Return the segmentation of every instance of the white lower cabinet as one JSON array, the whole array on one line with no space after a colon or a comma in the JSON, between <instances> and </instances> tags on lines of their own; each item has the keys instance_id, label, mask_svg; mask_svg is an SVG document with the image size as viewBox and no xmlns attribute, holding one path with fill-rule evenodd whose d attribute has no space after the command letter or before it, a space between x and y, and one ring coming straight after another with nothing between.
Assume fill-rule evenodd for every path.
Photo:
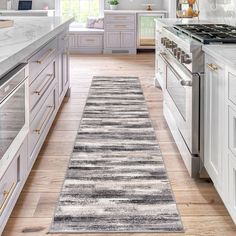
<instances>
[{"instance_id":1,"label":"white lower cabinet","mask_svg":"<svg viewBox=\"0 0 236 236\"><path fill-rule=\"evenodd\" d=\"M121 46L121 33L119 32L106 32L105 35L105 44L107 48L120 48Z\"/></svg>"},{"instance_id":2,"label":"white lower cabinet","mask_svg":"<svg viewBox=\"0 0 236 236\"><path fill-rule=\"evenodd\" d=\"M69 87L69 55L67 50L63 51L58 55L58 85L59 99L59 103L60 105Z\"/></svg>"},{"instance_id":3,"label":"white lower cabinet","mask_svg":"<svg viewBox=\"0 0 236 236\"><path fill-rule=\"evenodd\" d=\"M104 53L127 53L136 54L137 49L136 30L136 13L119 13L105 12L104 21Z\"/></svg>"},{"instance_id":4,"label":"white lower cabinet","mask_svg":"<svg viewBox=\"0 0 236 236\"><path fill-rule=\"evenodd\" d=\"M236 70L221 63L216 59L206 55L205 58L205 73L204 84L205 88L204 97L204 133L205 137L204 148L204 163L207 171L233 220L236 224Z\"/></svg>"},{"instance_id":5,"label":"white lower cabinet","mask_svg":"<svg viewBox=\"0 0 236 236\"><path fill-rule=\"evenodd\" d=\"M232 155L234 154L229 153L228 158L229 156L229 163L228 161L229 167L229 202L229 206L228 208L233 219L236 224L236 156Z\"/></svg>"},{"instance_id":6,"label":"white lower cabinet","mask_svg":"<svg viewBox=\"0 0 236 236\"><path fill-rule=\"evenodd\" d=\"M13 160L0 180L0 235L3 230L18 198L26 180L28 174L27 163L27 138L26 138L17 152L13 159Z\"/></svg>"},{"instance_id":7,"label":"white lower cabinet","mask_svg":"<svg viewBox=\"0 0 236 236\"><path fill-rule=\"evenodd\" d=\"M28 89L26 93L26 107L28 107L26 114L28 132L25 133L26 137L23 143L19 144L20 149L13 153L14 157L4 173L0 173L0 236L4 228L27 178L45 140L51 126L54 120L60 105L69 87L69 69L68 46L68 39L67 35L68 29L66 30L53 39L41 48L36 50L35 54L28 59L29 67L29 80Z\"/></svg>"},{"instance_id":8,"label":"white lower cabinet","mask_svg":"<svg viewBox=\"0 0 236 236\"><path fill-rule=\"evenodd\" d=\"M220 191L222 182L221 180L222 178L222 157L223 151L222 138L224 135L224 129L222 129L224 122L224 85L225 87L224 70L216 60L210 57L206 56L205 61L206 64L205 69L204 92L204 98L205 102L204 113L205 118L204 125L205 129L204 150L204 164L216 187L218 191Z\"/></svg>"}]
</instances>

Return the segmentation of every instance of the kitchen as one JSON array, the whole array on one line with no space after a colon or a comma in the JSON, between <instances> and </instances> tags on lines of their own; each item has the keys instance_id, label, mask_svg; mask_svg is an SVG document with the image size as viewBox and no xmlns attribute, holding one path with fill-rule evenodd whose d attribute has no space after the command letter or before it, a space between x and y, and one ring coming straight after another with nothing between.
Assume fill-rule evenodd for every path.
<instances>
[{"instance_id":1,"label":"kitchen","mask_svg":"<svg viewBox=\"0 0 236 236\"><path fill-rule=\"evenodd\" d=\"M63 13L58 10L59 0L52 5L45 3L28 11L26 17L2 16L1 19L14 21L13 26L0 29L1 60L0 65L1 82L0 86L1 112L1 170L1 214L0 218L2 235L42 235L60 233L67 236L71 233L121 233L169 235L174 232L178 235L235 235L235 198L236 194L235 173L235 144L234 140L235 110L235 48L234 43L235 5L233 0L220 0L198 1L199 6L194 5L194 11L200 11L199 18L175 18L176 14L188 14L186 1L177 5L171 1L160 2L132 1L120 1L117 10L110 10L107 3L100 5L105 16L104 27L99 29L81 27L74 23L71 17L57 17L35 16L38 10L47 7L57 15ZM140 45L139 15L155 15L156 37L151 33L151 45ZM201 41L200 36L208 31L220 34L215 42ZM221 40L232 40L230 44L221 44ZM122 149L122 145L127 149L133 150L134 155ZM131 200L133 204L122 202L125 198ZM127 216L131 220L127 223L123 223ZM229 33L228 38L222 37L223 33ZM127 177L130 181L116 180ZM97 219L97 215L110 218ZM198 24L199 29L189 24ZM156 199L163 195L161 202ZM13 135L6 138L5 133ZM105 174L99 172L100 166ZM155 55L151 50L156 47ZM150 199L143 204L144 198ZM153 11L146 11L150 6ZM134 162L132 156L139 161ZM160 220L165 216L166 221ZM104 223L111 226L106 228ZM91 218L91 211L95 218Z\"/></svg>"}]
</instances>

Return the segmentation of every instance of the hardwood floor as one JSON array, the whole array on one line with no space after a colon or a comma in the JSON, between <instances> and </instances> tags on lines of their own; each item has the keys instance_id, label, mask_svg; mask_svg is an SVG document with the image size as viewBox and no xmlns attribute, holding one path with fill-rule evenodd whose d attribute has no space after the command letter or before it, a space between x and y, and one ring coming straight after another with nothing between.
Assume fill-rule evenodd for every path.
<instances>
[{"instance_id":1,"label":"hardwood floor","mask_svg":"<svg viewBox=\"0 0 236 236\"><path fill-rule=\"evenodd\" d=\"M109 76L138 76L141 82L151 117L161 149L172 187L185 229L185 233L173 234L147 234L143 233L139 234L131 233L132 236L162 235L203 236L236 236L236 227L233 223L214 187L209 181L203 180L194 180L190 178L185 167L162 114L162 93L160 89L154 87L153 83L154 69L154 54L139 54L141 55L130 56L126 55L122 56L71 56L71 80L72 90L71 97L65 100L47 138L45 143L31 173L3 234L5 236L20 236L24 235L35 236L41 236L46 235L53 216L54 210L60 191L78 127L90 85L93 76L100 76L104 75ZM125 234L111 234L81 234L79 235L104 236L120 236ZM68 236L72 234L57 234L61 236Z\"/></svg>"}]
</instances>

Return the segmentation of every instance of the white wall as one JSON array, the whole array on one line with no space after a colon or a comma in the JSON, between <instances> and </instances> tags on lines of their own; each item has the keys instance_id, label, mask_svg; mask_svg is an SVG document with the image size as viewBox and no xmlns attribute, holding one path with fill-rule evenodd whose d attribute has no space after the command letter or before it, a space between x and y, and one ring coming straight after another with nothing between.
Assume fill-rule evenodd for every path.
<instances>
[{"instance_id":1,"label":"white wall","mask_svg":"<svg viewBox=\"0 0 236 236\"><path fill-rule=\"evenodd\" d=\"M215 18L219 18L224 23L232 25L236 25L236 0L199 0L200 15L200 19L206 19Z\"/></svg>"},{"instance_id":2,"label":"white wall","mask_svg":"<svg viewBox=\"0 0 236 236\"><path fill-rule=\"evenodd\" d=\"M235 17L236 15L236 0L199 0L199 5L201 13L201 17L208 18L210 18L215 17L213 18L222 17L222 18L229 17Z\"/></svg>"},{"instance_id":3,"label":"white wall","mask_svg":"<svg viewBox=\"0 0 236 236\"><path fill-rule=\"evenodd\" d=\"M152 3L156 5L152 7L154 8L153 9L163 10L164 2L168 0L119 0L119 4L118 9L123 10L127 10L125 9L132 10L144 10L147 8L141 4L143 4ZM109 7L107 3L107 0L105 0L105 9L109 9Z\"/></svg>"}]
</instances>

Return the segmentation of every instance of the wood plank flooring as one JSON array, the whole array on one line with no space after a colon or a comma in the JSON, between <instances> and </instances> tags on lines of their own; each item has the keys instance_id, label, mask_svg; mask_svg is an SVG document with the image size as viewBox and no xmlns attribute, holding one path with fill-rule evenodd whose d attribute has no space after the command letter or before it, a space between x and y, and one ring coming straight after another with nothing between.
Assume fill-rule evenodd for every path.
<instances>
[{"instance_id":1,"label":"wood plank flooring","mask_svg":"<svg viewBox=\"0 0 236 236\"><path fill-rule=\"evenodd\" d=\"M185 167L163 116L162 109L162 93L160 89L154 87L153 83L154 71L154 54L140 54L132 56L127 55L119 56L97 56L91 55L71 57L71 80L72 90L71 97L65 100L53 125L37 160L3 234L5 236L21 236L25 235L34 236L54 235L47 233L53 215L56 202L59 195L70 155L86 99L93 76L138 76L141 82L151 117L161 149L172 187L185 229L185 233L173 234L147 234L143 233L139 234L132 233L131 236L147 236L151 235L166 236L172 235L191 236L231 236L236 235L236 227L233 223L214 187L209 181L203 180L194 180L190 178ZM112 236L110 235L120 236L125 234L111 234L79 234L82 236ZM72 234L57 234L60 236L68 236Z\"/></svg>"}]
</instances>

